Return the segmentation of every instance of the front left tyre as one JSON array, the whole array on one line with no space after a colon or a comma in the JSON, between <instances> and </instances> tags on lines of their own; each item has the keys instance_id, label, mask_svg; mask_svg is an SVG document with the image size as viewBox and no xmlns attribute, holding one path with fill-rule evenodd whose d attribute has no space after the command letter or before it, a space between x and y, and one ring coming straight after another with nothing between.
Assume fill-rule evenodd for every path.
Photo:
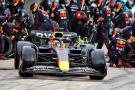
<instances>
[{"instance_id":1,"label":"front left tyre","mask_svg":"<svg viewBox=\"0 0 135 90\"><path fill-rule=\"evenodd\" d=\"M36 53L35 49L30 46L25 46L23 47L22 48L21 55L21 59L19 63L19 68L18 72L19 70L19 75L22 77L32 77L33 75L32 71L31 73L29 72L27 72L27 68L29 68L33 66L34 66L36 59Z\"/></svg>"},{"instance_id":2,"label":"front left tyre","mask_svg":"<svg viewBox=\"0 0 135 90\"><path fill-rule=\"evenodd\" d=\"M31 43L27 41L20 41L16 43L15 48L14 61L14 68L17 69L19 68L20 56L21 50L23 46L32 46L32 43Z\"/></svg>"},{"instance_id":3,"label":"front left tyre","mask_svg":"<svg viewBox=\"0 0 135 90\"><path fill-rule=\"evenodd\" d=\"M3 36L5 44L4 49L4 55L8 57L12 56L13 52L13 44L9 37L4 35Z\"/></svg>"}]
</instances>

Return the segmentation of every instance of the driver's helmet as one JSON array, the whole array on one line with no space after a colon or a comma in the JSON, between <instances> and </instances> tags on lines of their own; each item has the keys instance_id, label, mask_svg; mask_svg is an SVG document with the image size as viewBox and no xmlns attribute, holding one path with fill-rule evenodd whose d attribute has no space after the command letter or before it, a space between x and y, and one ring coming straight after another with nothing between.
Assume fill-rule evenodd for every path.
<instances>
[{"instance_id":1,"label":"driver's helmet","mask_svg":"<svg viewBox=\"0 0 135 90\"><path fill-rule=\"evenodd\" d=\"M60 47L60 42L57 40L50 40L49 39L48 44L52 46L50 47L57 48L55 47Z\"/></svg>"}]
</instances>

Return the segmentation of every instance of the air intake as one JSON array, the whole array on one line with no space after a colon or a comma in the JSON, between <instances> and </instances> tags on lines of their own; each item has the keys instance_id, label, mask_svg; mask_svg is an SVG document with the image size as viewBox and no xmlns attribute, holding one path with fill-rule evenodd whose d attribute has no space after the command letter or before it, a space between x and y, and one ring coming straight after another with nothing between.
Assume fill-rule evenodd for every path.
<instances>
[{"instance_id":1,"label":"air intake","mask_svg":"<svg viewBox=\"0 0 135 90\"><path fill-rule=\"evenodd\" d=\"M53 38L62 38L63 36L63 32L57 32L53 33Z\"/></svg>"}]
</instances>

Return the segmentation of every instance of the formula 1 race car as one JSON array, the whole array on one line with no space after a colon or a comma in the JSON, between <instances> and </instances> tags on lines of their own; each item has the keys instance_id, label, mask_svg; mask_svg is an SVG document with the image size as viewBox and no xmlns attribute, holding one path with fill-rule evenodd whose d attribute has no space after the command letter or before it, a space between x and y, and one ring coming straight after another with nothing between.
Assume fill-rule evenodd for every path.
<instances>
[{"instance_id":1,"label":"formula 1 race car","mask_svg":"<svg viewBox=\"0 0 135 90\"><path fill-rule=\"evenodd\" d=\"M91 79L98 80L102 80L107 74L107 68L105 60L104 51L99 49L94 49L94 46L90 44L87 43L83 44L76 43L77 34L72 32L55 32L37 31L33 31L32 30L31 35L27 36L24 41L19 41L17 44L17 46L15 52L15 68L18 68L19 74L22 77L30 77L34 75L32 74L46 74L65 75L84 75L84 76L88 75L90 78Z\"/></svg>"}]
</instances>

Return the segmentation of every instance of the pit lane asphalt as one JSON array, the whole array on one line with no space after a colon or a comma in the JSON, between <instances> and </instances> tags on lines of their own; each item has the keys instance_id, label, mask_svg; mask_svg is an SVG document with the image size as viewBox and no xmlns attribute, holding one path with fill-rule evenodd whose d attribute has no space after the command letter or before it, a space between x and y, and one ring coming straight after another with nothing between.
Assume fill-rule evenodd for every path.
<instances>
[{"instance_id":1,"label":"pit lane asphalt","mask_svg":"<svg viewBox=\"0 0 135 90\"><path fill-rule=\"evenodd\" d=\"M19 77L18 72L18 71L14 69L13 64L13 59L11 59L7 61L0 61L0 90L135 90L135 69L133 68L112 68L108 67L108 74L105 78L105 79L100 81L96 80L89 80L89 77L85 76L87 77L59 77L55 76L39 75L35 75L34 77L30 78L23 78Z\"/></svg>"}]
</instances>

